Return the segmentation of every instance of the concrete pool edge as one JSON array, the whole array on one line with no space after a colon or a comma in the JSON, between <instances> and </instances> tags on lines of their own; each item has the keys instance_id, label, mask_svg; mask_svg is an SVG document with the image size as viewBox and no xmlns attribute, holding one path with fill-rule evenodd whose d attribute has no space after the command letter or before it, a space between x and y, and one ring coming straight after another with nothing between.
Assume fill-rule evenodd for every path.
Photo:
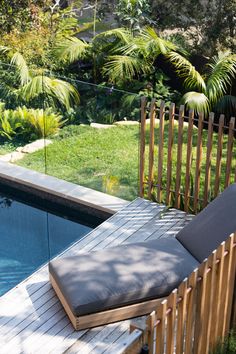
<instances>
[{"instance_id":1,"label":"concrete pool edge","mask_svg":"<svg viewBox=\"0 0 236 354\"><path fill-rule=\"evenodd\" d=\"M130 203L130 202L95 190L68 182L57 178L6 162L0 161L0 183L24 192L28 192L45 199L65 204L72 207L79 206L84 210L88 211L92 214L99 214L100 217L106 219Z\"/></svg>"}]
</instances>

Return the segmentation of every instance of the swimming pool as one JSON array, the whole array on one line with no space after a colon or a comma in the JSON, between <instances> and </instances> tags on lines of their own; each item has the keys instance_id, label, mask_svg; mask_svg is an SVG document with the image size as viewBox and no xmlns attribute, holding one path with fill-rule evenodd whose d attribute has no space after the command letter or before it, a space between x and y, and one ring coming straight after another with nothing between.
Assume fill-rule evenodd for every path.
<instances>
[{"instance_id":1,"label":"swimming pool","mask_svg":"<svg viewBox=\"0 0 236 354\"><path fill-rule=\"evenodd\" d=\"M49 207L50 212L44 210L45 204L42 208L42 203L35 207L35 199L32 195L31 199L34 199L33 206L27 201L22 202L22 200L0 190L0 296L15 286L21 281L31 274L51 258L65 249L70 245L81 238L89 232L94 226L98 224L98 220L87 220L84 222L77 218L68 210L67 214L65 210L58 208L52 211L52 206Z\"/></svg>"}]
</instances>

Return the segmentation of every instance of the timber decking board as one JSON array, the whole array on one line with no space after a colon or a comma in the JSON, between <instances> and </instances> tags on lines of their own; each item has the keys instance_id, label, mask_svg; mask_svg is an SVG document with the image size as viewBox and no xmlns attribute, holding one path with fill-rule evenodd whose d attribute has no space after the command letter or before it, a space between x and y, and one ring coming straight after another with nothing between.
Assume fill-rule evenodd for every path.
<instances>
[{"instance_id":1,"label":"timber decking board","mask_svg":"<svg viewBox=\"0 0 236 354\"><path fill-rule=\"evenodd\" d=\"M31 353L47 354L52 353L93 353L100 354L109 351L113 352L124 340L128 333L129 321L125 321L78 332L74 330L60 303L49 283L47 266L44 266L23 282L0 298L0 354ZM185 213L174 209L165 209L165 205L160 205L138 198L87 235L64 252L61 256L73 255L83 252L92 251L124 243L130 243L148 240L175 234L192 219Z\"/></svg>"}]
</instances>

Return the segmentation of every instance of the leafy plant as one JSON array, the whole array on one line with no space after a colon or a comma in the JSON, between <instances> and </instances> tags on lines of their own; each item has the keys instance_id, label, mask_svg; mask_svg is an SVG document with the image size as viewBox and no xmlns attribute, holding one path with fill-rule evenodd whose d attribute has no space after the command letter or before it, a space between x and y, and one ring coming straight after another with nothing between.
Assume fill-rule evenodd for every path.
<instances>
[{"instance_id":1,"label":"leafy plant","mask_svg":"<svg viewBox=\"0 0 236 354\"><path fill-rule=\"evenodd\" d=\"M29 109L25 107L20 107L15 110L5 110L3 106L1 106L0 117L0 135L3 137L11 140L16 134L18 139L20 138L27 141L38 138L46 137L57 133L62 124L64 123L61 116L53 112L51 108L45 110L41 109Z\"/></svg>"},{"instance_id":2,"label":"leafy plant","mask_svg":"<svg viewBox=\"0 0 236 354\"><path fill-rule=\"evenodd\" d=\"M79 94L75 87L68 82L45 75L43 70L39 73L38 71L30 70L22 54L18 52L14 52L10 47L0 46L0 53L5 54L11 65L12 65L16 68L16 72L20 83L18 89L12 89L17 95L26 101L30 101L43 95L44 96L46 95L52 98L55 106L62 105L68 109L73 105L79 103Z\"/></svg>"},{"instance_id":3,"label":"leafy plant","mask_svg":"<svg viewBox=\"0 0 236 354\"><path fill-rule=\"evenodd\" d=\"M146 24L150 24L155 22L150 19L151 11L151 9L150 2L146 0L120 0L117 2L115 14L120 24L130 28L131 31L140 31L142 27Z\"/></svg>"},{"instance_id":4,"label":"leafy plant","mask_svg":"<svg viewBox=\"0 0 236 354\"><path fill-rule=\"evenodd\" d=\"M216 346L209 354L235 354L236 350L236 335L232 330L229 335L223 342L224 343L218 343Z\"/></svg>"},{"instance_id":5,"label":"leafy plant","mask_svg":"<svg viewBox=\"0 0 236 354\"><path fill-rule=\"evenodd\" d=\"M226 52L221 52L217 55L213 57L211 61L206 66L204 74L200 74L191 63L188 59L177 53L172 51L167 54L167 57L176 69L178 76L184 78L184 84L188 92L183 97L183 101L187 106L188 108L193 109L197 112L204 112L206 113L218 106L223 106L226 100L229 107L230 105L235 106L235 96L226 95L229 88L232 83L232 81L236 76L236 55L228 51Z\"/></svg>"},{"instance_id":6,"label":"leafy plant","mask_svg":"<svg viewBox=\"0 0 236 354\"><path fill-rule=\"evenodd\" d=\"M25 124L29 124L30 128L31 128L34 135L38 138L47 137L49 136L57 133L59 129L65 121L62 121L62 117L59 115L53 112L52 108L48 108L44 110L42 109L29 109L29 110L25 107L21 108L18 108L15 112L16 115L18 115Z\"/></svg>"},{"instance_id":7,"label":"leafy plant","mask_svg":"<svg viewBox=\"0 0 236 354\"><path fill-rule=\"evenodd\" d=\"M0 103L0 136L1 136L10 140L13 138L13 137L22 126L20 121L16 115L14 111L10 110L5 110L5 105L2 103Z\"/></svg>"}]
</instances>

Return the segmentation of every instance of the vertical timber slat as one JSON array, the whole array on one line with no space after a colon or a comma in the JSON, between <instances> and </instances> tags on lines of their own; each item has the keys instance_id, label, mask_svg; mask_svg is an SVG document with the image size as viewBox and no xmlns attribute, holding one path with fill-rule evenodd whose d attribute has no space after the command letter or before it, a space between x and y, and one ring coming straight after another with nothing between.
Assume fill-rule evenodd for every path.
<instances>
[{"instance_id":1,"label":"vertical timber slat","mask_svg":"<svg viewBox=\"0 0 236 354\"><path fill-rule=\"evenodd\" d=\"M192 353L193 345L193 335L194 327L195 311L194 313L195 306L194 306L196 298L196 293L197 279L198 271L194 270L188 279L188 287L191 288L191 292L189 294L187 306L186 330L185 339L185 348L184 352L187 353Z\"/></svg>"},{"instance_id":2,"label":"vertical timber slat","mask_svg":"<svg viewBox=\"0 0 236 354\"><path fill-rule=\"evenodd\" d=\"M191 174L192 154L192 147L193 131L193 127L194 111L190 109L189 113L188 128L187 147L186 166L186 172L185 185L184 204L184 208L187 213L189 210L189 198L190 180Z\"/></svg>"},{"instance_id":3,"label":"vertical timber slat","mask_svg":"<svg viewBox=\"0 0 236 354\"><path fill-rule=\"evenodd\" d=\"M175 331L176 311L177 291L177 289L174 289L168 298L167 301L167 306L171 311L167 318L166 338L166 354L172 354L174 351L174 343Z\"/></svg>"},{"instance_id":4,"label":"vertical timber slat","mask_svg":"<svg viewBox=\"0 0 236 354\"><path fill-rule=\"evenodd\" d=\"M184 339L185 327L186 307L187 295L187 279L185 279L181 284L178 289L178 293L179 297L182 300L178 303L177 308L177 321L176 340L176 354L182 354L183 352Z\"/></svg>"},{"instance_id":5,"label":"vertical timber slat","mask_svg":"<svg viewBox=\"0 0 236 354\"><path fill-rule=\"evenodd\" d=\"M169 120L168 139L168 144L167 163L167 176L166 195L166 204L167 206L170 205L170 191L171 187L172 167L172 153L174 133L174 119L175 109L175 105L173 102L170 107L169 114Z\"/></svg>"},{"instance_id":6,"label":"vertical timber slat","mask_svg":"<svg viewBox=\"0 0 236 354\"><path fill-rule=\"evenodd\" d=\"M224 321L223 328L223 336L225 336L228 334L230 327L230 317L232 309L232 303L234 290L235 272L235 255L234 248L235 234L232 234L228 240L226 242L226 251L228 251L227 259L225 263L227 278L225 279L226 287L226 295L225 308L223 320Z\"/></svg>"},{"instance_id":7,"label":"vertical timber slat","mask_svg":"<svg viewBox=\"0 0 236 354\"><path fill-rule=\"evenodd\" d=\"M145 156L145 143L146 123L146 102L147 102L145 97L142 97L141 100L141 124L140 143L140 170L139 181L140 183L139 196L142 197L144 196L144 184Z\"/></svg>"},{"instance_id":8,"label":"vertical timber slat","mask_svg":"<svg viewBox=\"0 0 236 354\"><path fill-rule=\"evenodd\" d=\"M156 101L154 98L151 103L150 114L150 133L149 152L149 167L148 186L148 198L150 199L152 198L153 184L154 172L153 174L154 168L154 142L155 122L155 115Z\"/></svg>"},{"instance_id":9,"label":"vertical timber slat","mask_svg":"<svg viewBox=\"0 0 236 354\"><path fill-rule=\"evenodd\" d=\"M223 135L224 119L225 121L224 115L221 115L219 120L218 139L217 153L216 162L215 180L214 191L214 197L215 197L219 194L220 184L221 166L222 162L222 158L223 140Z\"/></svg>"},{"instance_id":10,"label":"vertical timber slat","mask_svg":"<svg viewBox=\"0 0 236 354\"><path fill-rule=\"evenodd\" d=\"M180 196L181 176L182 159L183 137L183 133L184 113L184 106L182 105L179 110L178 125L178 139L177 156L176 173L176 177L175 196L175 208L180 208Z\"/></svg>"},{"instance_id":11,"label":"vertical timber slat","mask_svg":"<svg viewBox=\"0 0 236 354\"><path fill-rule=\"evenodd\" d=\"M226 169L225 184L225 188L229 186L230 182L231 165L232 161L232 156L234 137L234 133L235 119L233 116L230 121L229 127L229 131L227 148L227 152Z\"/></svg>"},{"instance_id":12,"label":"vertical timber slat","mask_svg":"<svg viewBox=\"0 0 236 354\"><path fill-rule=\"evenodd\" d=\"M228 311L226 315L226 331L227 333L229 329L231 324L230 321L231 321L231 317L233 314L234 306L233 301L235 300L234 297L234 290L236 278L236 232L232 235L233 241L233 248L231 249L232 255L230 277L229 283L231 286L231 287L228 300Z\"/></svg>"},{"instance_id":13,"label":"vertical timber slat","mask_svg":"<svg viewBox=\"0 0 236 354\"><path fill-rule=\"evenodd\" d=\"M212 294L212 289L214 278L213 271L212 273L213 266L213 262L215 262L215 260L216 254L212 253L208 258L206 263L206 267L207 271L205 274L205 283L206 281L205 290L206 295L204 300L205 300L203 308L204 308L203 313L202 322L202 344L201 342L202 347L202 351L206 351L208 354L210 341L209 340L209 333L211 324L211 320L212 312L210 312L212 297L216 294Z\"/></svg>"},{"instance_id":14,"label":"vertical timber slat","mask_svg":"<svg viewBox=\"0 0 236 354\"><path fill-rule=\"evenodd\" d=\"M194 190L194 212L197 212L198 208L199 191L200 185L200 174L201 170L202 150L202 135L203 121L204 117L202 113L200 115L199 113L198 128L197 148L196 167L195 175Z\"/></svg>"},{"instance_id":15,"label":"vertical timber slat","mask_svg":"<svg viewBox=\"0 0 236 354\"><path fill-rule=\"evenodd\" d=\"M160 118L159 130L159 134L158 153L158 165L157 190L157 202L159 202L160 204L162 197L162 181L163 163L163 159L164 139L164 126L165 106L165 102L162 101L160 107L159 120Z\"/></svg>"},{"instance_id":16,"label":"vertical timber slat","mask_svg":"<svg viewBox=\"0 0 236 354\"><path fill-rule=\"evenodd\" d=\"M167 304L167 300L164 300L161 304L157 309L157 321L160 320L160 322L161 323L157 324L156 331L156 354L164 354L165 335L165 326L166 316Z\"/></svg>"},{"instance_id":17,"label":"vertical timber slat","mask_svg":"<svg viewBox=\"0 0 236 354\"><path fill-rule=\"evenodd\" d=\"M151 311L153 312L147 317L146 321L146 325L148 333L148 342L149 354L154 354L154 325L156 317L156 315L155 311Z\"/></svg>"},{"instance_id":18,"label":"vertical timber slat","mask_svg":"<svg viewBox=\"0 0 236 354\"><path fill-rule=\"evenodd\" d=\"M215 312L216 306L217 306L216 299L217 286L216 281L216 273L217 269L216 260L216 250L214 250L211 256L209 263L209 267L211 267L211 285L209 303L210 303L209 308L209 324L207 329L207 333L208 343L207 342L208 347L208 351L212 349L215 342L215 337L214 339L215 331L215 324L216 324L215 320L213 320Z\"/></svg>"},{"instance_id":19,"label":"vertical timber slat","mask_svg":"<svg viewBox=\"0 0 236 354\"><path fill-rule=\"evenodd\" d=\"M225 306L227 306L227 302L226 298L229 284L227 284L228 277L229 263L229 256L224 253L223 257L224 261L223 268L223 283L221 295L220 300L220 317L221 319L219 329L219 334L220 338L224 338L225 332L224 334L225 320L224 316L225 314ZM225 253L228 249L228 242L225 242Z\"/></svg>"},{"instance_id":20,"label":"vertical timber slat","mask_svg":"<svg viewBox=\"0 0 236 354\"><path fill-rule=\"evenodd\" d=\"M224 286L223 272L224 266L224 257L225 247L225 243L223 242L219 248L217 250L217 259L219 260L217 276L218 280L217 285L217 305L215 311L217 311L216 314L216 329L215 340L220 339L220 335L222 332L221 327L221 320L222 312L221 303L222 293Z\"/></svg>"},{"instance_id":21,"label":"vertical timber slat","mask_svg":"<svg viewBox=\"0 0 236 354\"><path fill-rule=\"evenodd\" d=\"M203 207L205 207L208 203L209 194L210 188L211 168L212 150L212 143L213 131L214 113L210 113L209 117L208 126L208 132L207 145L206 164L205 178L204 187L204 194Z\"/></svg>"},{"instance_id":22,"label":"vertical timber slat","mask_svg":"<svg viewBox=\"0 0 236 354\"><path fill-rule=\"evenodd\" d=\"M205 260L200 266L199 268L198 275L201 279L198 283L197 290L196 313L195 320L196 322L194 332L194 340L193 353L196 354L202 354L203 335L203 331L202 324L204 316L204 312L205 308L204 307L205 303L206 291L206 276L205 276L207 268L207 263Z\"/></svg>"}]
</instances>

